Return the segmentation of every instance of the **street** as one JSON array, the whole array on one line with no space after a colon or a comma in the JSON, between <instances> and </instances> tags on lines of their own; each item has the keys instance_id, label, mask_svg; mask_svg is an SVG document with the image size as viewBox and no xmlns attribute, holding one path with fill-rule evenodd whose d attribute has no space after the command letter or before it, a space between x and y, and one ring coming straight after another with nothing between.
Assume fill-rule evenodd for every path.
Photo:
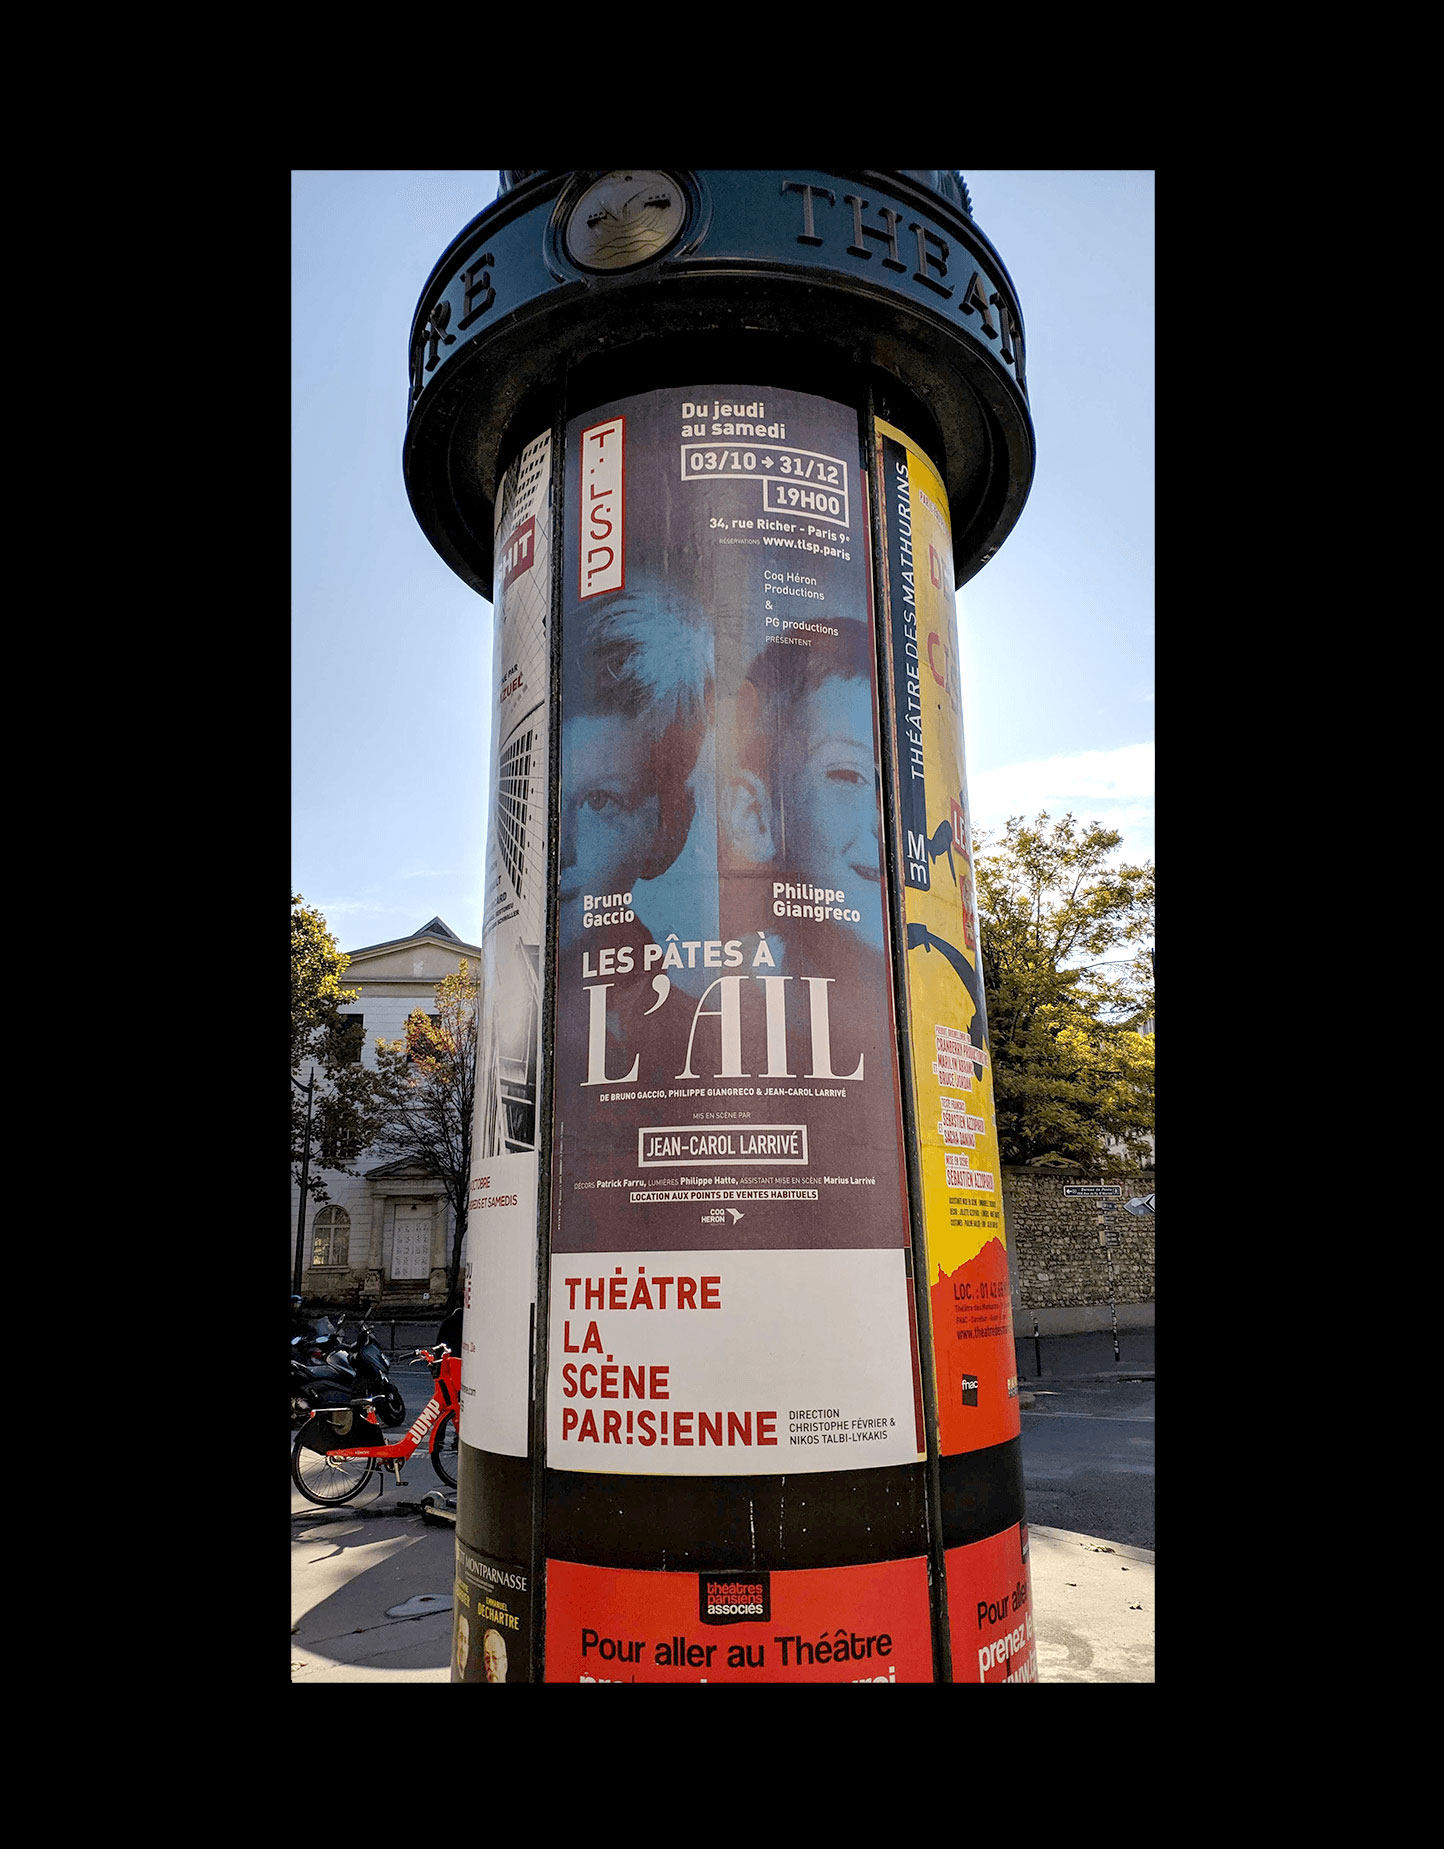
<instances>
[{"instance_id":1,"label":"street","mask_svg":"<svg viewBox=\"0 0 1444 1849\"><path fill-rule=\"evenodd\" d=\"M1026 1381L1024 1388L1034 1396L1034 1406L1021 1414L1026 1510L1029 1523L1056 1527L1147 1550L1154 1550L1154 1380L1042 1380Z\"/></svg>"}]
</instances>

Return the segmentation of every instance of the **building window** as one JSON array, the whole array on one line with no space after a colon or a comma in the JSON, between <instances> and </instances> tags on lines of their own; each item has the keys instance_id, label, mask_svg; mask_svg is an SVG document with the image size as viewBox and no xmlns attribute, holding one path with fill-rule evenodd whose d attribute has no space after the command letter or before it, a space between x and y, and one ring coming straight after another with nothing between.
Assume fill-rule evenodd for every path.
<instances>
[{"instance_id":1,"label":"building window","mask_svg":"<svg viewBox=\"0 0 1444 1849\"><path fill-rule=\"evenodd\" d=\"M332 1205L321 1208L315 1216L312 1229L313 1250L312 1267L343 1267L349 1264L350 1219L346 1209Z\"/></svg>"},{"instance_id":2,"label":"building window","mask_svg":"<svg viewBox=\"0 0 1444 1849\"><path fill-rule=\"evenodd\" d=\"M360 1013L345 1013L340 1016L341 1026L337 1036L341 1051L341 1064L352 1065L361 1063L364 1045L364 1015Z\"/></svg>"}]
</instances>

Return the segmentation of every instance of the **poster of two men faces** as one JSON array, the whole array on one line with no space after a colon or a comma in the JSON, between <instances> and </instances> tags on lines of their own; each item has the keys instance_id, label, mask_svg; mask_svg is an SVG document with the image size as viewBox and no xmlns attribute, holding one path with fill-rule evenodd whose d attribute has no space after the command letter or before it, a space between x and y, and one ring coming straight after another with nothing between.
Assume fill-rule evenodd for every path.
<instances>
[{"instance_id":1,"label":"poster of two men faces","mask_svg":"<svg viewBox=\"0 0 1444 1849\"><path fill-rule=\"evenodd\" d=\"M646 1245L682 1248L720 1244L871 1246L904 1244L894 1029L885 923L875 644L866 501L857 418L850 408L804 394L725 385L647 394L592 411L568 431L562 622L559 884L557 918L557 1096L575 1172L602 1183L645 1179L648 1128L674 1132L661 1160L699 1180L744 1178L788 1186L786 1201L752 1203L744 1222L704 1223L695 1203L648 1204ZM620 1186L606 1207L561 1216L557 1249L629 1249L629 1189ZM698 1129L777 1126L806 1131L790 1138L698 1141ZM843 1208L822 1175L866 1184Z\"/></svg>"}]
</instances>

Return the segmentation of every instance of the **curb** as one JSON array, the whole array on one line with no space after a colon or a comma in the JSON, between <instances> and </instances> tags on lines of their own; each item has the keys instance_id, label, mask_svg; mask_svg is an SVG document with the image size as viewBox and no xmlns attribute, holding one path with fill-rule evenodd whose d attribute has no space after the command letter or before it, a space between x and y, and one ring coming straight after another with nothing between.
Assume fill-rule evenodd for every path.
<instances>
[{"instance_id":1,"label":"curb","mask_svg":"<svg viewBox=\"0 0 1444 1849\"><path fill-rule=\"evenodd\" d=\"M1122 1559L1149 1566L1155 1566L1155 1550L1124 1543L1112 1543L1078 1532L1041 1524L1029 1523L1030 1542L1034 1536L1074 1545L1078 1548L1099 1555L1114 1555Z\"/></svg>"},{"instance_id":2,"label":"curb","mask_svg":"<svg viewBox=\"0 0 1444 1849\"><path fill-rule=\"evenodd\" d=\"M347 1503L330 1507L316 1505L304 1510L291 1510L291 1522L324 1522L362 1518L375 1519L420 1514L426 1519L454 1524L456 1519L456 1491L445 1491L439 1486L434 1490L428 1490L420 1499L410 1496L398 1499L388 1499L385 1494L368 1498L363 1504Z\"/></svg>"},{"instance_id":3,"label":"curb","mask_svg":"<svg viewBox=\"0 0 1444 1849\"><path fill-rule=\"evenodd\" d=\"M1050 1374L1031 1378L1028 1383L1029 1391L1055 1385L1087 1383L1100 1383L1153 1382L1156 1376L1153 1369L1120 1368L1115 1370L1067 1375ZM1020 1382L1020 1395L1023 1390Z\"/></svg>"}]
</instances>

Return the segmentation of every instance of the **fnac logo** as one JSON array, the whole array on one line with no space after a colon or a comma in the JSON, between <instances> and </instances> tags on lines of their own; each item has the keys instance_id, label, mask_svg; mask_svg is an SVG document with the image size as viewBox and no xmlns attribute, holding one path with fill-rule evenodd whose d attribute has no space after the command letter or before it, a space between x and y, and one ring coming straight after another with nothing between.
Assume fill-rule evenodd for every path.
<instances>
[{"instance_id":1,"label":"fnac logo","mask_svg":"<svg viewBox=\"0 0 1444 1849\"><path fill-rule=\"evenodd\" d=\"M966 1406L976 1406L978 1402L978 1376L964 1373L961 1378L961 1403Z\"/></svg>"}]
</instances>

